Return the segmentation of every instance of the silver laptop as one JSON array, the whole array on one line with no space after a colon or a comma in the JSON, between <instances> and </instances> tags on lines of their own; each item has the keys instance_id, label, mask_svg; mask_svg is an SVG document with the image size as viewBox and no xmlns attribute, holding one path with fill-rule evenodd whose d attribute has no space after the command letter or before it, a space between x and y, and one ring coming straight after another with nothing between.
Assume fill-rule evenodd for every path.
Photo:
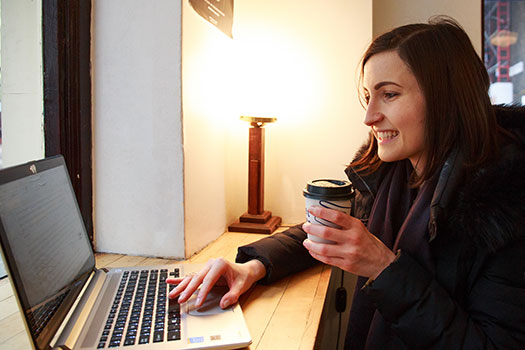
<instances>
[{"instance_id":1,"label":"silver laptop","mask_svg":"<svg viewBox=\"0 0 525 350\"><path fill-rule=\"evenodd\" d=\"M164 283L167 277L184 275L200 268L191 264L105 269L95 269L95 257L75 197L63 158L59 156L0 170L0 238L3 256L28 333L35 349L105 349L112 348L135 349L233 349L248 346L252 342L239 304L223 310L217 305L225 290L214 289L203 306L196 308L192 299L181 305L166 297L172 287Z\"/></svg>"}]
</instances>

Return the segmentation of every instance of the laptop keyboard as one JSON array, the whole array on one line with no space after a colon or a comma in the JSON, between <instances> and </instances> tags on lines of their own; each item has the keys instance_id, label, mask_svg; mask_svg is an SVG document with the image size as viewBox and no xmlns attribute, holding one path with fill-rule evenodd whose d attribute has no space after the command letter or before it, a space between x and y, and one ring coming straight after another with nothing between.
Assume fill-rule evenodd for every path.
<instances>
[{"instance_id":1,"label":"laptop keyboard","mask_svg":"<svg viewBox=\"0 0 525 350\"><path fill-rule=\"evenodd\" d=\"M69 292L71 290L67 290L67 291L63 293L31 312L28 312L28 320L33 334L38 337L43 330L57 311L59 307Z\"/></svg>"},{"instance_id":2,"label":"laptop keyboard","mask_svg":"<svg viewBox=\"0 0 525 350\"><path fill-rule=\"evenodd\" d=\"M165 283L168 273L167 269L154 269L150 270L124 271L103 331L98 344L98 349L135 345L148 344L159 342L181 340L181 322L180 307L176 299L168 299L167 295L173 287ZM180 271L176 267L173 272L169 272L170 277L179 277Z\"/></svg>"}]
</instances>

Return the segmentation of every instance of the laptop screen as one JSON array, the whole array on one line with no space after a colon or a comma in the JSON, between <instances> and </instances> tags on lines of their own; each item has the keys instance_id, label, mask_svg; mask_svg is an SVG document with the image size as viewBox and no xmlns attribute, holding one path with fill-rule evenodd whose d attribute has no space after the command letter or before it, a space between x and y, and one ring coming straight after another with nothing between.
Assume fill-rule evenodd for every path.
<instances>
[{"instance_id":1,"label":"laptop screen","mask_svg":"<svg viewBox=\"0 0 525 350\"><path fill-rule=\"evenodd\" d=\"M0 171L0 233L4 255L27 320L35 341L41 336L51 338L54 332L48 327L53 323L53 331L58 327L56 315L64 317L67 310L60 311L61 303L71 304L72 294L77 294L81 288L82 281L93 268L95 264L92 250L62 157L57 157Z\"/></svg>"}]
</instances>

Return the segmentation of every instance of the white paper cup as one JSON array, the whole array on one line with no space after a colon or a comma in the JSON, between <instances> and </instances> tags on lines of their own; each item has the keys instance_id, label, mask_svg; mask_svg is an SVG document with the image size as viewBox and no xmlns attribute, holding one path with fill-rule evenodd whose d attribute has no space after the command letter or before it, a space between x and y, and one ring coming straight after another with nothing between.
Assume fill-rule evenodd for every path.
<instances>
[{"instance_id":1,"label":"white paper cup","mask_svg":"<svg viewBox=\"0 0 525 350\"><path fill-rule=\"evenodd\" d=\"M350 214L351 208L351 200L354 194L351 183L349 181L329 179L319 179L308 182L306 188L302 191L305 198L306 221L310 223L315 224L338 228L341 228L339 226L329 221L317 217L311 214L308 210L311 206L315 205L327 208L341 211L347 214ZM308 234L308 239L318 242L330 244L334 244L335 242L323 239L317 236Z\"/></svg>"}]
</instances>

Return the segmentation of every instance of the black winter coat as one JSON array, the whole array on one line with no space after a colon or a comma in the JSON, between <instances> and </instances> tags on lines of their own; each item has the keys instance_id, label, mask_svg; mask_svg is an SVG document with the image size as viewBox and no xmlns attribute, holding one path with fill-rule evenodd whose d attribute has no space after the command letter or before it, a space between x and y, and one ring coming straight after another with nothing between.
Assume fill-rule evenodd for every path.
<instances>
[{"instance_id":1,"label":"black winter coat","mask_svg":"<svg viewBox=\"0 0 525 350\"><path fill-rule=\"evenodd\" d=\"M390 339L383 344L374 344L373 348L398 349L525 349L525 109L516 107L497 107L498 124L515 134L517 140L503 147L499 160L477 172L467 181L463 181L460 156L453 155L444 166L442 172L451 172L446 183L439 182L432 202L429 226L432 258L435 265L435 272L431 273L407 253L400 252L396 260L381 273L375 281L359 287L358 292L365 294L387 322ZM270 283L284 276L312 266L316 262L302 245L306 235L299 226L238 249L237 262L243 262L256 258L265 264L268 273L260 283ZM349 168L346 172L357 191L352 214L366 223L376 190L381 180L381 170L369 177L360 177ZM360 348L365 345L368 324L349 323L347 348Z\"/></svg>"}]
</instances>

